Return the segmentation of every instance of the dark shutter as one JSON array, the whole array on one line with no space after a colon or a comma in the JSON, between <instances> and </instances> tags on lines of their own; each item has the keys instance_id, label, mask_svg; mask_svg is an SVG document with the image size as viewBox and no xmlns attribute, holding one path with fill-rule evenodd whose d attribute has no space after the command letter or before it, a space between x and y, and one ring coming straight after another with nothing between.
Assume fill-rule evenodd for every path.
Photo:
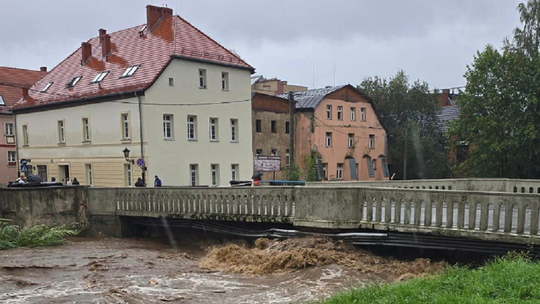
<instances>
[{"instance_id":1,"label":"dark shutter","mask_svg":"<svg viewBox=\"0 0 540 304\"><path fill-rule=\"evenodd\" d=\"M358 175L357 173L356 166L356 162L354 158L350 158L349 160L348 158L350 170L350 176L351 180L356 180Z\"/></svg>"}]
</instances>

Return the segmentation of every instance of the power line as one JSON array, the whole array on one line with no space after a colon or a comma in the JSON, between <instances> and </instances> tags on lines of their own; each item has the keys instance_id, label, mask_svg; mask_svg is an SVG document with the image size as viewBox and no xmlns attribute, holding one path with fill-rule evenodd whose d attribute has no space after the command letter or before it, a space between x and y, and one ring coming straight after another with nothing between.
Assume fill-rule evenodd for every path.
<instances>
[{"instance_id":1,"label":"power line","mask_svg":"<svg viewBox=\"0 0 540 304\"><path fill-rule=\"evenodd\" d=\"M324 125L340 133L348 136L351 133L345 133L338 129L333 126L327 124L316 116L313 117ZM360 139L368 139L371 137L366 137L356 136L356 135L353 137ZM374 136L375 138L384 137L388 135L388 133L383 135ZM361 128L370 129L365 127L360 126L360 128ZM378 129L380 129L379 127Z\"/></svg>"}]
</instances>

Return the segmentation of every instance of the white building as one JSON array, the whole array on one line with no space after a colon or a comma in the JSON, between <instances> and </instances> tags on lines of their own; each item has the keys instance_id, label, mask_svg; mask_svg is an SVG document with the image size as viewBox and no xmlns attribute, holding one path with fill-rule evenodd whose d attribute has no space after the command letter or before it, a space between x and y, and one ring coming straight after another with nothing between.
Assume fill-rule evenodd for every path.
<instances>
[{"instance_id":1,"label":"white building","mask_svg":"<svg viewBox=\"0 0 540 304\"><path fill-rule=\"evenodd\" d=\"M127 147L130 151L129 159L144 159L147 170L146 183L151 187L155 174L161 178L164 186L209 185L228 185L230 180L249 180L252 174L250 84L250 77L255 69L177 15L173 16L172 9L148 5L147 10L147 24L108 34L101 28L98 37L90 39L33 86L28 95L14 107L19 159L27 159L33 172L46 172L47 180L67 181L76 178L80 183L98 186L133 186L142 173L138 165L127 162L122 151Z\"/></svg>"}]
</instances>

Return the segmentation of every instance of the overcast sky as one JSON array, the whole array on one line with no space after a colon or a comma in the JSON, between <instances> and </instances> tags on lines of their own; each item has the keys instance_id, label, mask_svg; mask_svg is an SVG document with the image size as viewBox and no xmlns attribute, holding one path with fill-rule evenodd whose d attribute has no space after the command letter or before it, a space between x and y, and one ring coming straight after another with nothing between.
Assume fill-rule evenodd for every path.
<instances>
[{"instance_id":1,"label":"overcast sky","mask_svg":"<svg viewBox=\"0 0 540 304\"><path fill-rule=\"evenodd\" d=\"M477 51L490 44L500 47L503 38L512 34L512 30L519 24L518 0L464 0L424 1L402 0L385 1L343 0L217 0L213 1L195 0L100 0L84 1L62 0L47 1L37 0L0 0L0 65L33 69L45 66L51 69L80 46L81 42L97 35L99 27L111 32L146 23L145 5L165 5L229 49L233 49L256 69L256 74L288 80L292 84L320 87L334 84L334 70L336 84L358 84L367 76L391 77L400 69L405 70L411 78L425 80L433 87L444 88L465 85L463 75Z\"/></svg>"}]
</instances>

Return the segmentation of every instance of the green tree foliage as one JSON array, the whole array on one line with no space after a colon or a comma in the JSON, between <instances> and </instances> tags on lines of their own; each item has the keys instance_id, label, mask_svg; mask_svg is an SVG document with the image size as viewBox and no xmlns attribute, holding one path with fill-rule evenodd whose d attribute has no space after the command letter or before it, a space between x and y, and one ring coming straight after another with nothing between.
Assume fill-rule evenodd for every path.
<instances>
[{"instance_id":1,"label":"green tree foliage","mask_svg":"<svg viewBox=\"0 0 540 304\"><path fill-rule=\"evenodd\" d=\"M22 230L17 226L1 222L0 223L0 250L19 247L33 247L59 245L66 243L66 237L78 235L83 230L87 227L85 223L74 223L67 225L50 227L43 225L38 225L26 228Z\"/></svg>"},{"instance_id":2,"label":"green tree foliage","mask_svg":"<svg viewBox=\"0 0 540 304\"><path fill-rule=\"evenodd\" d=\"M430 93L428 84L418 80L412 83L404 71L400 70L394 77L387 80L376 76L367 78L357 87L371 97L380 119L387 131L387 143L389 150L390 174L396 173L396 179L403 179L404 152L407 148L407 170L406 175L407 179L430 178L439 178L448 177L450 173L445 150L445 140L436 116L438 109L438 94Z\"/></svg>"},{"instance_id":3,"label":"green tree foliage","mask_svg":"<svg viewBox=\"0 0 540 304\"><path fill-rule=\"evenodd\" d=\"M522 28L515 28L513 41L505 40L503 49L499 50L490 45L476 55L472 64L468 66L465 76L467 84L458 104L463 118L453 123L450 132L455 140L469 142L470 150L466 159L455 169L460 175L472 177L540 178L539 140L540 136L540 108L540 68L539 39L540 1L536 0L517 6L521 16Z\"/></svg>"}]
</instances>

